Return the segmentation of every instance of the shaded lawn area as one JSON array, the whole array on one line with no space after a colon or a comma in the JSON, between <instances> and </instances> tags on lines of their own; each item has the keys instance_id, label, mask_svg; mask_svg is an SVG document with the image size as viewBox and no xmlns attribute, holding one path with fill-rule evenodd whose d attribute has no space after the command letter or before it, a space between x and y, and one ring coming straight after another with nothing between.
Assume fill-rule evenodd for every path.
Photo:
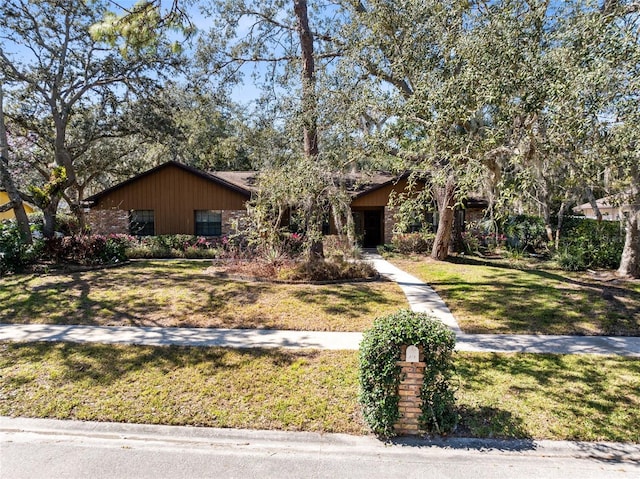
<instances>
[{"instance_id":1,"label":"shaded lawn area","mask_svg":"<svg viewBox=\"0 0 640 479\"><path fill-rule=\"evenodd\" d=\"M445 301L457 319L463 331L469 333L507 334L614 335L640 335L640 282L615 278L610 272L600 276L587 273L571 273L560 270L540 269L534 265L525 265L521 268L512 267L505 262L486 261L474 258L454 258L445 262L439 262L426 257L397 257L390 259L395 265L428 283Z\"/></svg>"},{"instance_id":2,"label":"shaded lawn area","mask_svg":"<svg viewBox=\"0 0 640 479\"><path fill-rule=\"evenodd\" d=\"M345 283L332 285L274 284L262 282L243 282L214 277L205 273L206 262L148 262L132 263L121 267L83 272L50 274L41 276L19 275L0 278L0 322L13 323L70 324L199 327L252 328L330 331L361 331L370 327L374 318L407 307L406 299L398 286L385 281Z\"/></svg>"},{"instance_id":3,"label":"shaded lawn area","mask_svg":"<svg viewBox=\"0 0 640 479\"><path fill-rule=\"evenodd\" d=\"M107 421L242 428L293 430L366 434L357 402L357 351L335 351L234 350L214 348L157 347L36 343L0 343L0 415ZM455 357L459 386L456 396L461 419L456 436L472 437L640 442L640 360L629 358L551 355L458 353Z\"/></svg>"}]
</instances>

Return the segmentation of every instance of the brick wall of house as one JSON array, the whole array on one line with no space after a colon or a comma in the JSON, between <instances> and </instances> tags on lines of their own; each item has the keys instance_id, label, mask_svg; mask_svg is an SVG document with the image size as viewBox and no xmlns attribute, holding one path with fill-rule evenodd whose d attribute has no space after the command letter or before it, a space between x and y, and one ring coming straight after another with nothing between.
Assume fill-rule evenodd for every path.
<instances>
[{"instance_id":1,"label":"brick wall of house","mask_svg":"<svg viewBox=\"0 0 640 479\"><path fill-rule=\"evenodd\" d=\"M485 211L484 209L467 209L465 212L465 222L467 223L480 221L484 219Z\"/></svg>"},{"instance_id":2,"label":"brick wall of house","mask_svg":"<svg viewBox=\"0 0 640 479\"><path fill-rule=\"evenodd\" d=\"M422 401L420 397L420 391L423 386L425 366L423 351L419 347L419 360L416 362L407 362L406 354L407 346L403 346L401 350L401 355L400 360L396 364L401 367L401 381L398 387L399 401L399 419L394 425L395 432L400 435L417 435L423 433L419 425L419 419L422 412Z\"/></svg>"},{"instance_id":3,"label":"brick wall of house","mask_svg":"<svg viewBox=\"0 0 640 479\"><path fill-rule=\"evenodd\" d=\"M90 209L85 215L87 225L91 228L91 232L94 234L106 235L111 234L129 234L129 215L128 211L116 209Z\"/></svg>"},{"instance_id":4,"label":"brick wall of house","mask_svg":"<svg viewBox=\"0 0 640 479\"><path fill-rule=\"evenodd\" d=\"M384 243L387 244L391 243L393 234L393 230L395 225L395 220L394 216L398 210L395 208L391 208L388 206L384 206Z\"/></svg>"},{"instance_id":5,"label":"brick wall of house","mask_svg":"<svg viewBox=\"0 0 640 479\"><path fill-rule=\"evenodd\" d=\"M247 214L246 210L222 210L221 214L222 218L222 235L225 236L236 233L238 231L233 227L237 225L238 230L242 230L246 227L247 221Z\"/></svg>"}]
</instances>

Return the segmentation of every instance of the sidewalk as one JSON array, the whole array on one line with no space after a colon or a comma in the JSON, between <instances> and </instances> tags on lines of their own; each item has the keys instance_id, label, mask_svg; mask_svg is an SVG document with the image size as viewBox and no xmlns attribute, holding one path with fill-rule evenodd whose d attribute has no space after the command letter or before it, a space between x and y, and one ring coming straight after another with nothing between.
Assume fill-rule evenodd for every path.
<instances>
[{"instance_id":1,"label":"sidewalk","mask_svg":"<svg viewBox=\"0 0 640 479\"><path fill-rule=\"evenodd\" d=\"M159 346L175 345L201 347L261 348L357 350L362 337L362 332L325 332L235 329L180 328L67 325L42 325L34 324L22 325L0 324L0 341L18 341L129 344ZM612 355L640 357L640 337L554 336L526 335L471 335L462 333L457 335L456 350L474 352L583 354Z\"/></svg>"}]
</instances>

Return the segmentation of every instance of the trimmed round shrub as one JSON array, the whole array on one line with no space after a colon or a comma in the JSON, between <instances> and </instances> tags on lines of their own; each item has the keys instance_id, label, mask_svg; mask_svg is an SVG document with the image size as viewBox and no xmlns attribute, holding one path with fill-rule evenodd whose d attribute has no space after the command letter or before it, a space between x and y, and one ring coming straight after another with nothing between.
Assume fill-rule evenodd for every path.
<instances>
[{"instance_id":1,"label":"trimmed round shrub","mask_svg":"<svg viewBox=\"0 0 640 479\"><path fill-rule=\"evenodd\" d=\"M376 319L372 328L364 333L360 348L359 363L360 393L359 398L365 421L374 433L383 437L390 437L394 435L394 425L399 419L398 405L399 401L398 386L401 381L401 369L396 363L400 360L401 346L406 345L414 345L422 349L426 365L423 384L420 394L422 401L422 413L419 420L421 429L429 433L443 434L452 430L457 422L457 415L454 408L454 391L450 383L454 372L453 353L456 335L441 322L423 313L417 313L407 310L402 310L391 315Z\"/></svg>"}]
</instances>

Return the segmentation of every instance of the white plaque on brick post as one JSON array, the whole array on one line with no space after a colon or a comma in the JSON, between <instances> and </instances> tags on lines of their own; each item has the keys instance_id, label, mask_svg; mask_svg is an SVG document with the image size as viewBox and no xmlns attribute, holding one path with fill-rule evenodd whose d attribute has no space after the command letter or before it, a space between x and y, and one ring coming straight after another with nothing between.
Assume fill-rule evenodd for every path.
<instances>
[{"instance_id":1,"label":"white plaque on brick post","mask_svg":"<svg viewBox=\"0 0 640 479\"><path fill-rule=\"evenodd\" d=\"M415 345L411 345L407 347L406 352L406 362L419 362L419 349Z\"/></svg>"}]
</instances>

